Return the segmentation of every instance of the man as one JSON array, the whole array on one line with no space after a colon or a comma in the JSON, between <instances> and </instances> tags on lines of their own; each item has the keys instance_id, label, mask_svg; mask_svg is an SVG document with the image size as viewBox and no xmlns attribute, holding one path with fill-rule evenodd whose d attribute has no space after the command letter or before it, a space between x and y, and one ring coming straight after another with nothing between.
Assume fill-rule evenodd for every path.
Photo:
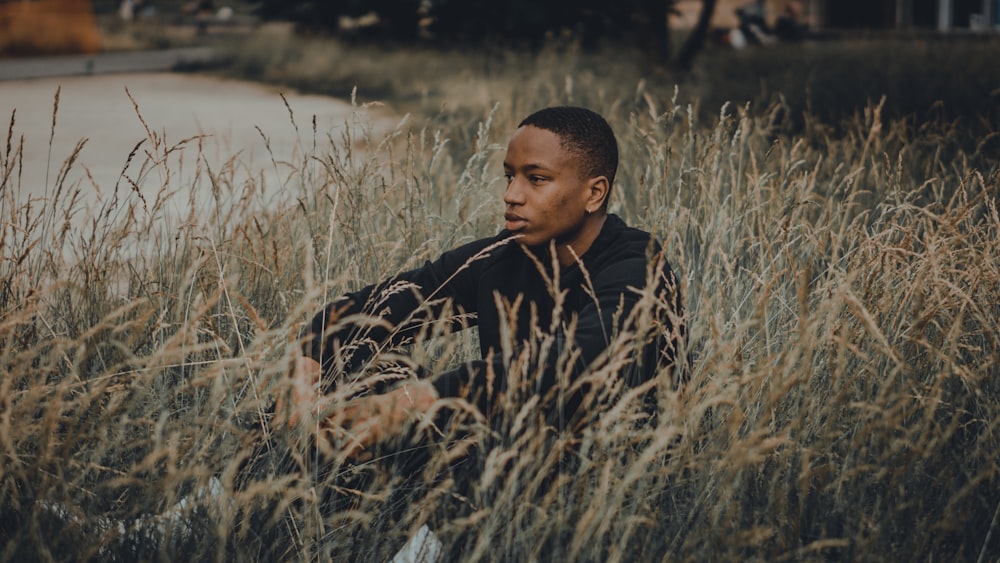
<instances>
[{"instance_id":1,"label":"man","mask_svg":"<svg viewBox=\"0 0 1000 563\"><path fill-rule=\"evenodd\" d=\"M600 115L583 108L553 106L524 118L510 140L503 165L507 186L503 196L505 227L498 235L461 246L422 267L347 295L329 305L313 319L296 365L288 419L291 425L321 412L321 426L333 435L334 449L350 457L363 455L366 449L401 432L409 421L432 411L440 398L464 398L489 420L496 416L501 397L514 382L540 397L548 419L562 427L582 418L581 405L594 403L587 395L597 387L636 386L649 384L673 363L684 329L679 287L660 247L646 232L631 228L607 209L618 162L618 148L612 129ZM436 322L451 330L478 324L481 358L436 376L406 378L394 387L344 401L332 408L327 394L350 374L381 369L376 364L381 351L407 342ZM611 358L616 349L627 357ZM604 379L585 378L599 372Z\"/></svg>"}]
</instances>

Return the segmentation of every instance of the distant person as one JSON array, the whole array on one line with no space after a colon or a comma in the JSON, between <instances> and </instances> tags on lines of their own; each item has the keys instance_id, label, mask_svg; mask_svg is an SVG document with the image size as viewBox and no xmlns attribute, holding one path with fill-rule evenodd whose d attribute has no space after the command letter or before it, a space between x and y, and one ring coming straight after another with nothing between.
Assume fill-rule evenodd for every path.
<instances>
[{"instance_id":1,"label":"distant person","mask_svg":"<svg viewBox=\"0 0 1000 563\"><path fill-rule=\"evenodd\" d=\"M732 33L740 38L733 41L734 47L739 48L745 45L765 45L774 43L776 39L764 16L764 9L760 3L755 2L737 9L736 12L739 22L738 28Z\"/></svg>"},{"instance_id":2,"label":"distant person","mask_svg":"<svg viewBox=\"0 0 1000 563\"><path fill-rule=\"evenodd\" d=\"M775 36L781 41L797 42L805 39L808 33L808 24L804 21L802 7L800 2L796 1L792 1L787 4L782 13L775 22L774 31Z\"/></svg>"},{"instance_id":3,"label":"distant person","mask_svg":"<svg viewBox=\"0 0 1000 563\"><path fill-rule=\"evenodd\" d=\"M626 225L622 219L608 212L608 203L618 164L618 146L610 125L598 113L579 107L551 107L526 116L510 139L503 165L507 186L503 195L505 227L497 235L462 245L421 266L337 299L318 313L304 333L304 345L292 375L291 406L280 397L276 410L292 425L317 412L329 412L326 395L351 374L364 371L377 351L408 342L431 323L446 323L452 331L478 325L480 357L445 373L397 377L394 383L348 401L321 423L335 438L332 453L354 457L399 435L415 416L432 411L439 397L463 397L491 421L511 377L502 347L508 334L516 358L532 358L521 374L541 373L532 386L539 399L557 387L558 362L569 346L579 355L560 371L570 373L569 385L601 361L614 338L632 331L629 342L638 342L627 361L602 383L610 388L618 383L634 387L671 371L685 332L679 286L660 245L646 232ZM586 414L581 407L586 387L571 393L567 385L564 404L545 407L548 420L559 427ZM651 323L640 325L631 317L643 295L655 297ZM558 291L563 292L562 309L557 311L549 280L558 280ZM536 346L547 334L556 345L545 353Z\"/></svg>"},{"instance_id":4,"label":"distant person","mask_svg":"<svg viewBox=\"0 0 1000 563\"><path fill-rule=\"evenodd\" d=\"M128 22L133 21L135 14L135 4L134 0L122 0L119 5L118 13L121 20Z\"/></svg>"}]
</instances>

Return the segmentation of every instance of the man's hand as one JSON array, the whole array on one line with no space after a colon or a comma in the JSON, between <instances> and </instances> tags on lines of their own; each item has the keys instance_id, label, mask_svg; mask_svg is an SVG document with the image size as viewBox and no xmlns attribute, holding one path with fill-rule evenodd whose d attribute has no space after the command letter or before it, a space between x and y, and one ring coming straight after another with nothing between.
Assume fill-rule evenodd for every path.
<instances>
[{"instance_id":1,"label":"man's hand","mask_svg":"<svg viewBox=\"0 0 1000 563\"><path fill-rule=\"evenodd\" d=\"M325 417L318 421L318 429L331 441L344 441L343 452L347 458L360 459L367 453L366 449L387 438L398 435L413 417L430 411L438 396L433 386L426 381L406 381L387 393L362 397L345 402L336 409L331 398L323 395L321 389L321 365L311 358L298 357L292 371L291 405L285 405L285 394L279 395L276 406L277 414L285 419L290 428L295 427L304 421L316 421L316 417Z\"/></svg>"},{"instance_id":2,"label":"man's hand","mask_svg":"<svg viewBox=\"0 0 1000 563\"><path fill-rule=\"evenodd\" d=\"M343 427L347 437L346 452L347 457L357 459L363 457L366 449L385 439L399 435L405 427L407 422L419 415L430 411L438 396L433 386L423 381L407 381L387 393L363 397L349 401L340 411L331 414L328 421Z\"/></svg>"}]
</instances>

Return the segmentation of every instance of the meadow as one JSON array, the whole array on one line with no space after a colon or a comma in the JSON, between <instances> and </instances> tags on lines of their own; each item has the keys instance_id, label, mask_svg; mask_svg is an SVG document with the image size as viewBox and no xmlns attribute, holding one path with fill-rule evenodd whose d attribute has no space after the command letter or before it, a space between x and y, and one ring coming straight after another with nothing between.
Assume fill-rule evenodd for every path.
<instances>
[{"instance_id":1,"label":"meadow","mask_svg":"<svg viewBox=\"0 0 1000 563\"><path fill-rule=\"evenodd\" d=\"M974 119L943 102L915 113L889 95L863 100L858 109L825 116L775 89L725 98L712 58L694 79L678 80L624 57L601 57L560 46L535 55L428 53L327 46L317 49L273 43L242 46L225 71L288 85L311 68L313 89L354 88L356 115L337 135L315 128L310 116L289 114L300 135L295 157L252 170L234 158L178 161L179 148L154 131L123 160L127 173L99 208L81 206L82 185L66 185L59 171L43 199L21 198L19 130L12 119L0 151L0 535L2 560L387 560L421 525L428 524L453 560L479 561L568 560L996 560L1000 554L1000 143L994 91ZM470 412L443 436L396 446L425 448L429 462L415 477L392 470L391 446L362 464L313 447L309 432L291 431L271 414L274 398L286 392L301 324L331 298L434 257L444 249L496 232L501 224L502 156L507 138L523 115L553 103L585 105L605 114L617 132L622 158L610 210L659 237L681 279L689 328L684 385L671 386L663 373L655 424L639 425L635 396L615 389L596 398L607 405L581 430L551 428L513 390L500 429ZM405 350L386 350L379 361L413 361L434 371L472 357L475 337L430 328ZM471 439L491 449L477 458L476 481L459 490L449 470ZM365 116L376 101L406 115L388 135L374 135ZM632 348L623 340L594 372L612 369ZM336 78L314 69L350 59ZM53 155L55 170L77 165L73 155ZM420 422L413 433L423 437L435 430ZM381 75L383 90L365 83Z\"/></svg>"}]
</instances>

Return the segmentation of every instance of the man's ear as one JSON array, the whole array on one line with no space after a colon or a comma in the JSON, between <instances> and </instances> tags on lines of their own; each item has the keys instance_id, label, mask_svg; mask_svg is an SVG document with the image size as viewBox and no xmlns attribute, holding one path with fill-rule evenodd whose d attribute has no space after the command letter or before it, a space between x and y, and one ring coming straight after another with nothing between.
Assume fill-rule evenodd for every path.
<instances>
[{"instance_id":1,"label":"man's ear","mask_svg":"<svg viewBox=\"0 0 1000 563\"><path fill-rule=\"evenodd\" d=\"M599 176L591 179L588 183L589 187L589 192L586 207L588 213L595 213L606 206L606 201L610 192L610 184L606 176Z\"/></svg>"}]
</instances>

